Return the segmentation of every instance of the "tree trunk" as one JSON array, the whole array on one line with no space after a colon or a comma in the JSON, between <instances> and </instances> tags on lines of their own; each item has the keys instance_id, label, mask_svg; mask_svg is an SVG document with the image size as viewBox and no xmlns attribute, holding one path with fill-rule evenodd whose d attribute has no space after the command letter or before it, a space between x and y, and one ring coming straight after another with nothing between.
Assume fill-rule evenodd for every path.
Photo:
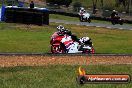
<instances>
[{"instance_id":1,"label":"tree trunk","mask_svg":"<svg viewBox=\"0 0 132 88\"><path fill-rule=\"evenodd\" d=\"M97 13L96 12L97 0L92 0L93 2L93 14Z\"/></svg>"}]
</instances>

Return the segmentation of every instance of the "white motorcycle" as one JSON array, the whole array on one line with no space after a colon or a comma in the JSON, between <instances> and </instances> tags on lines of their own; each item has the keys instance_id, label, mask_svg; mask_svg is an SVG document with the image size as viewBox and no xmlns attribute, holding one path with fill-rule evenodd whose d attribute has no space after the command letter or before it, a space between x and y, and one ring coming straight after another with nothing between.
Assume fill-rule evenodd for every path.
<instances>
[{"instance_id":1,"label":"white motorcycle","mask_svg":"<svg viewBox=\"0 0 132 88\"><path fill-rule=\"evenodd\" d=\"M79 13L79 16L80 22L89 22L90 24L90 21L91 23L90 14L86 12L84 13Z\"/></svg>"}]
</instances>

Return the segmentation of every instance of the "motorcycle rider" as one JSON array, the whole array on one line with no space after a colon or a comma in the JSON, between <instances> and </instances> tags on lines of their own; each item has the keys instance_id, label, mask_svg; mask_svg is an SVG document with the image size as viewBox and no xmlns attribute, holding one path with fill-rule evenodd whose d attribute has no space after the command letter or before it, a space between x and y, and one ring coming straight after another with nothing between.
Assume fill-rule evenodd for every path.
<instances>
[{"instance_id":1,"label":"motorcycle rider","mask_svg":"<svg viewBox=\"0 0 132 88\"><path fill-rule=\"evenodd\" d=\"M77 36L70 31L71 30L65 29L65 34L69 36L71 36L71 37L74 43L75 42L79 42L77 43L82 44L79 40L81 39L77 38Z\"/></svg>"},{"instance_id":2,"label":"motorcycle rider","mask_svg":"<svg viewBox=\"0 0 132 88\"><path fill-rule=\"evenodd\" d=\"M66 34L70 36L72 36L72 38L74 41L78 41L78 42L80 41L76 38L78 37L74 35L71 33L72 32L67 29L65 29L65 27L61 25L60 25L58 26L57 27L57 31L51 36L51 40L52 40L58 36L64 36Z\"/></svg>"},{"instance_id":3,"label":"motorcycle rider","mask_svg":"<svg viewBox=\"0 0 132 88\"><path fill-rule=\"evenodd\" d=\"M119 17L117 11L115 10L114 9L111 15L111 19L113 20L117 20L121 17Z\"/></svg>"},{"instance_id":4,"label":"motorcycle rider","mask_svg":"<svg viewBox=\"0 0 132 88\"><path fill-rule=\"evenodd\" d=\"M86 11L82 6L79 12L80 18L82 21L83 19L83 15Z\"/></svg>"},{"instance_id":5,"label":"motorcycle rider","mask_svg":"<svg viewBox=\"0 0 132 88\"><path fill-rule=\"evenodd\" d=\"M78 49L78 45L81 45L81 43L77 37L76 35L72 34L70 30L64 28L64 26L60 25L58 26L57 27L57 32L54 33L51 38L52 38L51 41L51 45L52 43L52 42L56 36L64 36L61 41L60 46L62 48L63 48L65 52L70 53L79 52Z\"/></svg>"},{"instance_id":6,"label":"motorcycle rider","mask_svg":"<svg viewBox=\"0 0 132 88\"><path fill-rule=\"evenodd\" d=\"M64 26L60 25L58 26L57 27L57 31L55 32L54 33L51 37L51 39L56 38L54 37L60 36L63 30L65 29Z\"/></svg>"},{"instance_id":7,"label":"motorcycle rider","mask_svg":"<svg viewBox=\"0 0 132 88\"><path fill-rule=\"evenodd\" d=\"M83 45L88 44L89 44L89 43L91 39L89 37L85 37L78 39L76 35L72 34L73 33L69 30L64 28L64 26L60 25L58 26L57 27L57 32L55 32L52 36L51 45L52 43L52 42L56 36L62 36L62 38L60 42L60 49L64 50L63 54L64 53L81 53L84 47L88 48L88 47Z\"/></svg>"},{"instance_id":8,"label":"motorcycle rider","mask_svg":"<svg viewBox=\"0 0 132 88\"><path fill-rule=\"evenodd\" d=\"M71 33L71 31L69 31L68 29L63 30L65 31L65 35L64 35L64 38L62 38L62 40L61 40L61 45L65 51L66 53L77 53L82 51L80 51L82 47L82 45L83 45L84 41L82 42L80 41L80 39L77 38L77 36ZM86 40L86 39L85 40ZM90 40L90 39L89 39ZM85 42L86 42L86 41Z\"/></svg>"},{"instance_id":9,"label":"motorcycle rider","mask_svg":"<svg viewBox=\"0 0 132 88\"><path fill-rule=\"evenodd\" d=\"M76 40L76 41L72 39L72 36L66 35L65 34L64 38L62 38L61 42L61 46L63 46L65 50L65 52L70 53L77 53L82 52L83 48L86 48L91 49L92 47L92 42L90 40L92 39L88 37L83 37L78 40L79 39L75 38Z\"/></svg>"},{"instance_id":10,"label":"motorcycle rider","mask_svg":"<svg viewBox=\"0 0 132 88\"><path fill-rule=\"evenodd\" d=\"M51 38L55 38L57 36L64 36L65 34L72 37L72 40L75 41L79 42L79 40L76 35L72 34L70 30L66 29L64 26L60 25L58 26L57 27L57 32L54 33Z\"/></svg>"},{"instance_id":11,"label":"motorcycle rider","mask_svg":"<svg viewBox=\"0 0 132 88\"><path fill-rule=\"evenodd\" d=\"M58 26L57 27L57 31L53 33L51 37L50 44L52 44L52 42L56 37L61 36L62 31L61 33L61 31L65 29L64 26L60 25Z\"/></svg>"},{"instance_id":12,"label":"motorcycle rider","mask_svg":"<svg viewBox=\"0 0 132 88\"><path fill-rule=\"evenodd\" d=\"M84 14L82 13L86 12L84 8L82 6L79 12L80 14Z\"/></svg>"},{"instance_id":13,"label":"motorcycle rider","mask_svg":"<svg viewBox=\"0 0 132 88\"><path fill-rule=\"evenodd\" d=\"M86 45L92 46L91 38L87 37L83 37L78 40L83 44L87 44Z\"/></svg>"},{"instance_id":14,"label":"motorcycle rider","mask_svg":"<svg viewBox=\"0 0 132 88\"><path fill-rule=\"evenodd\" d=\"M90 13L86 12L84 8L82 7L79 12L79 18L81 22L89 22L90 24L91 20L90 17Z\"/></svg>"},{"instance_id":15,"label":"motorcycle rider","mask_svg":"<svg viewBox=\"0 0 132 88\"><path fill-rule=\"evenodd\" d=\"M73 40L72 41L72 37L68 35L64 35L64 39L63 37L61 41L61 46L63 46L66 53L75 53L80 52L78 50L78 46L79 44Z\"/></svg>"}]
</instances>

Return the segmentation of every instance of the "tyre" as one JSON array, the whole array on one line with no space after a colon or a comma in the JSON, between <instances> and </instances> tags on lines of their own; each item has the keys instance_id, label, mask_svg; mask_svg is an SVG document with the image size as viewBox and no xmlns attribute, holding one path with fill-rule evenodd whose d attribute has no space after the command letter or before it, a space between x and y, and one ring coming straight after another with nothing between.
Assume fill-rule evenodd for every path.
<instances>
[{"instance_id":1,"label":"tyre","mask_svg":"<svg viewBox=\"0 0 132 88\"><path fill-rule=\"evenodd\" d=\"M59 46L51 46L51 52L54 53L59 53Z\"/></svg>"},{"instance_id":2,"label":"tyre","mask_svg":"<svg viewBox=\"0 0 132 88\"><path fill-rule=\"evenodd\" d=\"M82 53L87 54L91 54L91 51L88 49L86 49L82 51L84 52Z\"/></svg>"},{"instance_id":3,"label":"tyre","mask_svg":"<svg viewBox=\"0 0 132 88\"><path fill-rule=\"evenodd\" d=\"M120 25L123 25L123 21L120 21Z\"/></svg>"},{"instance_id":4,"label":"tyre","mask_svg":"<svg viewBox=\"0 0 132 88\"><path fill-rule=\"evenodd\" d=\"M79 18L80 22L83 22L83 20L80 16Z\"/></svg>"},{"instance_id":5,"label":"tyre","mask_svg":"<svg viewBox=\"0 0 132 88\"><path fill-rule=\"evenodd\" d=\"M51 47L51 53L63 53L63 52L60 47L60 44L58 42L57 44L53 44Z\"/></svg>"},{"instance_id":6,"label":"tyre","mask_svg":"<svg viewBox=\"0 0 132 88\"><path fill-rule=\"evenodd\" d=\"M91 23L91 19L89 18L88 17L88 22Z\"/></svg>"},{"instance_id":7,"label":"tyre","mask_svg":"<svg viewBox=\"0 0 132 88\"><path fill-rule=\"evenodd\" d=\"M94 54L95 53L95 49L93 47L90 49L85 49L84 48L83 53L88 54Z\"/></svg>"},{"instance_id":8,"label":"tyre","mask_svg":"<svg viewBox=\"0 0 132 88\"><path fill-rule=\"evenodd\" d=\"M115 23L116 22L112 21L112 24L115 25Z\"/></svg>"}]
</instances>

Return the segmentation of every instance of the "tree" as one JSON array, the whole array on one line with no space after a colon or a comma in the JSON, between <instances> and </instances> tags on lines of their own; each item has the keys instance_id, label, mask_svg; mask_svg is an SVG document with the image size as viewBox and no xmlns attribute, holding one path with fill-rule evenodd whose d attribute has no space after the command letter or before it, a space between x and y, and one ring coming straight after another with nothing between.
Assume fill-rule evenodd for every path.
<instances>
[{"instance_id":1,"label":"tree","mask_svg":"<svg viewBox=\"0 0 132 88\"><path fill-rule=\"evenodd\" d=\"M131 12L130 11L130 8L132 4L132 0L116 0L116 5L117 7L121 5L123 5L124 8L127 13Z\"/></svg>"},{"instance_id":2,"label":"tree","mask_svg":"<svg viewBox=\"0 0 132 88\"><path fill-rule=\"evenodd\" d=\"M60 5L66 5L67 7L71 4L69 3L72 3L72 0L46 0L47 3Z\"/></svg>"},{"instance_id":3,"label":"tree","mask_svg":"<svg viewBox=\"0 0 132 88\"><path fill-rule=\"evenodd\" d=\"M83 5L79 2L77 1L73 3L74 12L75 11L79 11L79 8Z\"/></svg>"},{"instance_id":4,"label":"tree","mask_svg":"<svg viewBox=\"0 0 132 88\"><path fill-rule=\"evenodd\" d=\"M100 0L101 4L102 9L104 5L104 4L103 0Z\"/></svg>"},{"instance_id":5,"label":"tree","mask_svg":"<svg viewBox=\"0 0 132 88\"><path fill-rule=\"evenodd\" d=\"M97 2L99 0L92 0L93 4L93 14L97 13L96 12Z\"/></svg>"},{"instance_id":6,"label":"tree","mask_svg":"<svg viewBox=\"0 0 132 88\"><path fill-rule=\"evenodd\" d=\"M124 8L126 8L128 4L128 0L116 0L116 7L120 7L118 6L123 5Z\"/></svg>"}]
</instances>

